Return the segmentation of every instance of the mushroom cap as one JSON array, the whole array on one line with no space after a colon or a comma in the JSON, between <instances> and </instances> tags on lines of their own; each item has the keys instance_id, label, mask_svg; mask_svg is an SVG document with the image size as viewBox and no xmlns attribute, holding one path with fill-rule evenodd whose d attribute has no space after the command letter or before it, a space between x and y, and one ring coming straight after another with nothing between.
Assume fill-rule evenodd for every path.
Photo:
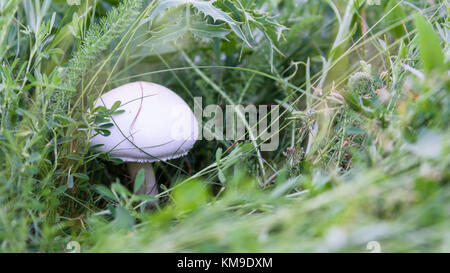
<instances>
[{"instance_id":1,"label":"mushroom cap","mask_svg":"<svg viewBox=\"0 0 450 273\"><path fill-rule=\"evenodd\" d=\"M103 152L109 152L111 157L120 159L126 162L147 162L164 161L186 155L193 146L198 137L198 123L193 113L185 101L174 92L163 86L153 83L140 81L129 83L114 89L102 95L95 103L95 107L104 106L110 109L116 101L121 101L121 105L117 110L124 110L123 113L112 115L110 119L114 126L108 129L112 133L108 136L97 134L91 139L91 145L104 144L97 149Z\"/></svg>"}]
</instances>

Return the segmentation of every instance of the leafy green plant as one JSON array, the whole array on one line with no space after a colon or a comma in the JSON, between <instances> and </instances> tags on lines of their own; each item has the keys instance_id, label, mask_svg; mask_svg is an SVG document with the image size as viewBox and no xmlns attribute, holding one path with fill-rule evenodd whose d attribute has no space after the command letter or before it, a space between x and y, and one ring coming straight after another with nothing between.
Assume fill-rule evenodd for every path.
<instances>
[{"instance_id":1,"label":"leafy green plant","mask_svg":"<svg viewBox=\"0 0 450 273\"><path fill-rule=\"evenodd\" d=\"M31 1L3 0L0 6L0 252L63 252L69 241L78 241L86 252L132 251L137 252L365 252L367 241L376 240L388 252L448 251L450 157L449 128L450 107L448 1L386 1L381 5L371 5L366 1L256 1L252 0L80 1ZM191 99L202 96L203 105L276 104L280 111L279 148L273 152L262 152L260 139L235 142L227 139L212 141L201 140L187 157L154 165L162 193L155 197L136 194L144 174L137 175L134 185L118 160L89 147L89 139L96 134L108 135L112 116L119 114L120 101L110 109L93 106L101 94L124 83L137 80L157 82L175 91L193 106ZM142 204L157 199L161 201L156 208L147 211Z\"/></svg>"}]
</instances>

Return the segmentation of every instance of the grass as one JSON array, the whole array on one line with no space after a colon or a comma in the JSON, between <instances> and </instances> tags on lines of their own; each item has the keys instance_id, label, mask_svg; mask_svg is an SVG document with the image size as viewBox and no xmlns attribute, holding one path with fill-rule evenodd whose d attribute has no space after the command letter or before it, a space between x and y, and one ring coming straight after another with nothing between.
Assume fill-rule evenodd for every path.
<instances>
[{"instance_id":1,"label":"grass","mask_svg":"<svg viewBox=\"0 0 450 273\"><path fill-rule=\"evenodd\" d=\"M80 242L82 252L365 252L369 241L379 241L382 252L450 252L450 156L449 8L449 1L382 1L381 5L369 5L367 1L256 1L252 0L216 1L153 1L111 0L81 1L82 5L71 5L71 1L0 0L0 252L63 252L70 241ZM160 206L150 211L144 209L121 162L89 147L92 132L106 132L113 109L89 110L102 93L127 82L137 80L153 81L173 89L193 107L194 97L202 96L204 104L278 104L280 111L280 147L274 152L260 151L261 141L199 141L187 157L155 165L157 181L161 181Z\"/></svg>"}]
</instances>

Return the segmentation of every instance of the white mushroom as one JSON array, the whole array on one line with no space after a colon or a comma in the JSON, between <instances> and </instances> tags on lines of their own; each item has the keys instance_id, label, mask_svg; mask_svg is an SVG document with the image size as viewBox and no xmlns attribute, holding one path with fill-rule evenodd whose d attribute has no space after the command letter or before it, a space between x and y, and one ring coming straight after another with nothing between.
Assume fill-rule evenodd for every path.
<instances>
[{"instance_id":1,"label":"white mushroom","mask_svg":"<svg viewBox=\"0 0 450 273\"><path fill-rule=\"evenodd\" d=\"M142 194L149 194L154 196L158 194L152 162L163 161L184 156L193 146L198 136L198 124L193 113L185 101L172 91L158 84L146 82L133 82L114 89L102 95L95 105L110 108L117 101L121 101L121 106L117 109L125 112L110 117L114 126L109 128L110 136L96 135L92 138L91 145L104 144L97 149L103 152L109 152L111 158L119 158L126 162L130 176L134 179L141 169L145 169L145 181L137 193Z\"/></svg>"}]
</instances>

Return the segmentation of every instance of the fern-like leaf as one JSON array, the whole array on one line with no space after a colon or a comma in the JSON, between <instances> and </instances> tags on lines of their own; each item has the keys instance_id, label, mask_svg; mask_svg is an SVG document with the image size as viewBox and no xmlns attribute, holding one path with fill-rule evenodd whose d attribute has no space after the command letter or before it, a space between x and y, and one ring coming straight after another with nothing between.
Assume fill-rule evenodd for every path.
<instances>
[{"instance_id":1,"label":"fern-like leaf","mask_svg":"<svg viewBox=\"0 0 450 273\"><path fill-rule=\"evenodd\" d=\"M111 42L127 29L134 21L138 17L143 0L124 0L118 7L111 10L106 17L89 29L87 34L85 36L80 48L69 62L64 71L64 86L71 88L75 88L80 78L96 60L97 56L109 46Z\"/></svg>"}]
</instances>

